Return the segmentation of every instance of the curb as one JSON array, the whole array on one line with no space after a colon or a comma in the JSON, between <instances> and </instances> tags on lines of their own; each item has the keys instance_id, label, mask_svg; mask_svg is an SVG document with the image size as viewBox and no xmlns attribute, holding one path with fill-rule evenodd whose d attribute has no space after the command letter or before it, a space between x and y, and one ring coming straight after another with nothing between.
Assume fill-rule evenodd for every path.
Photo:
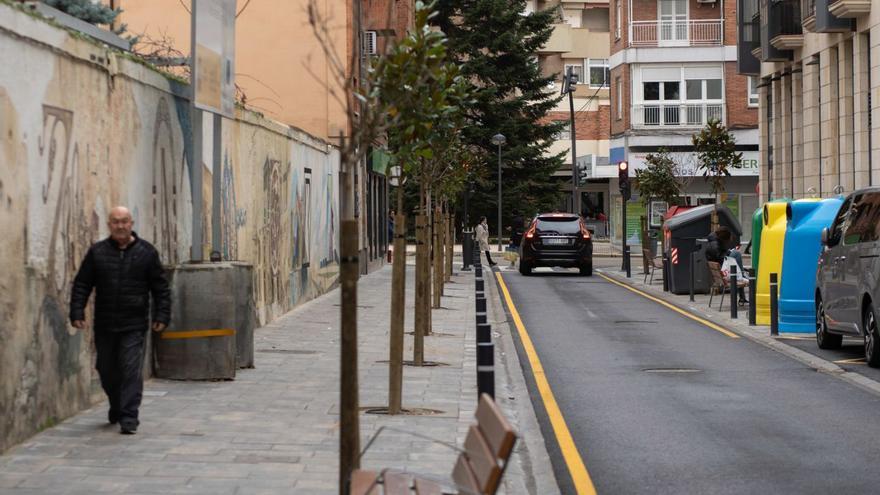
<instances>
[{"instance_id":1,"label":"curb","mask_svg":"<svg viewBox=\"0 0 880 495\"><path fill-rule=\"evenodd\" d=\"M494 269L483 266L484 279L491 278L491 283L485 282L487 300L490 319L494 332L500 334L499 340L502 345L496 349L496 355L503 363L504 371L507 376L507 384L511 393L515 398L517 410L520 415L523 432L523 443L528 454L523 465L523 470L527 475L526 488L530 494L547 495L559 492L559 486L551 463L546 441L541 429L528 387L513 335L514 329L506 311L500 292L495 274L500 272Z\"/></svg>"},{"instance_id":2,"label":"curb","mask_svg":"<svg viewBox=\"0 0 880 495\"><path fill-rule=\"evenodd\" d=\"M770 336L767 330L762 331L757 329L766 329L766 326L751 326L713 319L712 322L748 340L761 345L797 361L818 372L830 375L870 393L880 397L880 382L867 377L858 373L847 371L836 364L825 359L787 344ZM701 318L706 317L694 312L694 308L683 304L665 292L653 288L634 284L622 275L602 268L598 272L620 283L661 299L683 311Z\"/></svg>"}]
</instances>

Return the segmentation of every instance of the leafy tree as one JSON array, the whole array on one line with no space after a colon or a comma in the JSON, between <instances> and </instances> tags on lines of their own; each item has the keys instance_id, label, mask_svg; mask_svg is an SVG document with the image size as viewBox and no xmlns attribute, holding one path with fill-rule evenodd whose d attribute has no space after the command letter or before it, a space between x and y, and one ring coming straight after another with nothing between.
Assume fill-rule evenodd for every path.
<instances>
[{"instance_id":1,"label":"leafy tree","mask_svg":"<svg viewBox=\"0 0 880 495\"><path fill-rule=\"evenodd\" d=\"M698 168L702 170L704 179L709 183L717 203L718 193L724 192L725 177L730 176L730 168L740 168L742 161L742 153L735 152L735 139L724 125L718 119L711 119L699 133L693 135L692 140L698 158Z\"/></svg>"},{"instance_id":2,"label":"leafy tree","mask_svg":"<svg viewBox=\"0 0 880 495\"><path fill-rule=\"evenodd\" d=\"M681 184L678 177L678 169L677 165L666 148L660 148L657 153L648 154L646 158L647 168L636 170L636 178L642 202L647 208L654 199L671 204L676 202L681 192Z\"/></svg>"},{"instance_id":3,"label":"leafy tree","mask_svg":"<svg viewBox=\"0 0 880 495\"><path fill-rule=\"evenodd\" d=\"M122 10L114 9L91 0L41 0L46 4L79 19L92 24L111 24Z\"/></svg>"},{"instance_id":4,"label":"leafy tree","mask_svg":"<svg viewBox=\"0 0 880 495\"><path fill-rule=\"evenodd\" d=\"M448 36L449 55L462 64L462 75L481 91L476 92L473 103L464 108L467 124L461 131L463 143L482 157L478 166L481 170L472 170L475 186L473 215L492 217L497 208L497 147L490 142L492 136L498 133L504 134L508 141L502 148L503 178L503 204L514 205L526 214L558 207L562 195L561 184L553 175L563 164L563 153L546 157L546 152L563 124L547 121L547 115L561 98L546 89L554 77L543 77L534 55L548 40L553 31L554 13L549 10L525 14L526 0L437 0L438 15L433 22ZM508 217L512 216L512 207L504 209Z\"/></svg>"}]
</instances>

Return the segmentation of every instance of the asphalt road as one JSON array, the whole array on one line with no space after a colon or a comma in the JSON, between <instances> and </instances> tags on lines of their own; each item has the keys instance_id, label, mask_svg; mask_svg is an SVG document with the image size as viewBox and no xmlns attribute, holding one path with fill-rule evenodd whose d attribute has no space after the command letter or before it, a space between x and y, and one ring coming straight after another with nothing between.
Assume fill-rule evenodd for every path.
<instances>
[{"instance_id":1,"label":"asphalt road","mask_svg":"<svg viewBox=\"0 0 880 495\"><path fill-rule=\"evenodd\" d=\"M880 398L742 338L734 339L596 276L583 278L571 272L540 273L527 278L514 271L504 271L503 278L544 369L546 377L595 488L599 494L709 494L722 493L825 494L833 492L852 494L880 493L880 413ZM562 493L577 493L531 371L525 371ZM524 367L530 368L520 338L516 338Z\"/></svg>"}]
</instances>

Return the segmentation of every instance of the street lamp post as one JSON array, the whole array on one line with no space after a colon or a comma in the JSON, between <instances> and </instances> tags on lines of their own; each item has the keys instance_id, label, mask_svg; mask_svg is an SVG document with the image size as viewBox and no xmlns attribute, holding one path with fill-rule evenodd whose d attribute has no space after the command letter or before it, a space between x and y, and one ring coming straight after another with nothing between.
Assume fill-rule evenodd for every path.
<instances>
[{"instance_id":1,"label":"street lamp post","mask_svg":"<svg viewBox=\"0 0 880 495\"><path fill-rule=\"evenodd\" d=\"M581 214L580 197L578 190L578 173L576 143L575 112L573 98L573 94L575 91L575 86L578 82L578 75L573 71L573 67L569 66L568 70L564 76L562 93L568 95L570 110L570 132L572 163L572 212L576 214Z\"/></svg>"},{"instance_id":2,"label":"street lamp post","mask_svg":"<svg viewBox=\"0 0 880 495\"><path fill-rule=\"evenodd\" d=\"M506 137L501 133L494 135L491 139L492 144L498 145L498 182L497 201L498 223L497 227L498 231L498 251L502 252L502 180L501 157L501 148L506 142Z\"/></svg>"}]
</instances>

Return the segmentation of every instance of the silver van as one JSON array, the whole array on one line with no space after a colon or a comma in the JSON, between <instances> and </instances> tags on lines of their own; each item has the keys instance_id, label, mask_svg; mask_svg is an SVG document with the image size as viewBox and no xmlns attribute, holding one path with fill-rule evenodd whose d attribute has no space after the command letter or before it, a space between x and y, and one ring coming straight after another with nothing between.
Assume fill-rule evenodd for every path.
<instances>
[{"instance_id":1,"label":"silver van","mask_svg":"<svg viewBox=\"0 0 880 495\"><path fill-rule=\"evenodd\" d=\"M821 237L823 246L816 274L816 336L818 346L823 349L839 349L844 335L863 338L866 361L871 367L880 367L880 338L877 319L880 314L880 243L880 188L870 188L856 191L847 196L830 228L823 229Z\"/></svg>"}]
</instances>

